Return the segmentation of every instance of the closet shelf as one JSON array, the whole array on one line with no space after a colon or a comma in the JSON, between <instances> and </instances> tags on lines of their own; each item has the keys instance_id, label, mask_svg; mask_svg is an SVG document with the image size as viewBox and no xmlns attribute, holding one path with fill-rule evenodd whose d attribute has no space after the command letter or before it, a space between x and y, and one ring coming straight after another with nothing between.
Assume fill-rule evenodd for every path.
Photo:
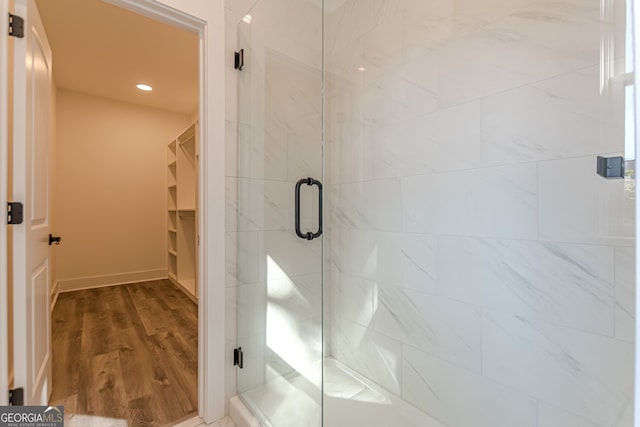
<instances>
[{"instance_id":1,"label":"closet shelf","mask_svg":"<svg viewBox=\"0 0 640 427\"><path fill-rule=\"evenodd\" d=\"M197 208L198 200L197 195L198 163L196 159L198 140L197 123L194 123L178 136L170 142L166 162L168 166L167 171L167 202L169 209L169 220L167 225L168 253L168 276L173 283L184 291L187 296L197 302L198 291L197 286L197 243L198 239L197 218Z\"/></svg>"}]
</instances>

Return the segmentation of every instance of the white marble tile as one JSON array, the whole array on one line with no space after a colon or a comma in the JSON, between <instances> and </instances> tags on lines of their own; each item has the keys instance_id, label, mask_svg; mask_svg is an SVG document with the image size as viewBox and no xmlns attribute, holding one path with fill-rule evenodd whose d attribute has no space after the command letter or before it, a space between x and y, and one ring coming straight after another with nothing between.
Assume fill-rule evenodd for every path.
<instances>
[{"instance_id":1,"label":"white marble tile","mask_svg":"<svg viewBox=\"0 0 640 427\"><path fill-rule=\"evenodd\" d=\"M272 280L287 277L293 277L313 273L320 273L322 270L322 244L320 239L316 239L312 241L302 240L290 231L267 231L264 236L264 250L263 254L266 265L266 268L264 273L267 280Z\"/></svg>"},{"instance_id":2,"label":"white marble tile","mask_svg":"<svg viewBox=\"0 0 640 427\"><path fill-rule=\"evenodd\" d=\"M516 166L507 166L402 178L403 230L409 232L421 232L443 234L532 239L537 238L537 189L536 176L537 172L535 164L523 164Z\"/></svg>"},{"instance_id":3,"label":"white marble tile","mask_svg":"<svg viewBox=\"0 0 640 427\"><path fill-rule=\"evenodd\" d=\"M481 124L481 110L479 101L466 104L418 116L395 124L366 130L370 140L370 146L362 147L373 151L372 169L374 177L379 178L416 175L473 168L481 165L481 140L480 136Z\"/></svg>"},{"instance_id":4,"label":"white marble tile","mask_svg":"<svg viewBox=\"0 0 640 427\"><path fill-rule=\"evenodd\" d=\"M615 247L615 268L616 300L616 337L629 341L634 341L635 327L635 299L636 295L635 288L635 248L631 247Z\"/></svg>"},{"instance_id":5,"label":"white marble tile","mask_svg":"<svg viewBox=\"0 0 640 427\"><path fill-rule=\"evenodd\" d=\"M539 223L540 239L553 241L588 242L628 246L633 244L635 215L635 203L632 199L633 193L626 191L623 180L607 180L600 177L595 173L596 167L594 156L540 162L538 166L539 192Z\"/></svg>"},{"instance_id":6,"label":"white marble tile","mask_svg":"<svg viewBox=\"0 0 640 427\"><path fill-rule=\"evenodd\" d=\"M243 285L237 287L237 329L239 342L253 336L264 336L266 328L266 311L268 302L266 286L263 284L256 284L252 285Z\"/></svg>"},{"instance_id":7,"label":"white marble tile","mask_svg":"<svg viewBox=\"0 0 640 427\"><path fill-rule=\"evenodd\" d=\"M225 120L237 123L239 115L238 106L239 97L238 72L233 65L227 65L225 68ZM234 62L234 56L232 52L230 59Z\"/></svg>"},{"instance_id":8,"label":"white marble tile","mask_svg":"<svg viewBox=\"0 0 640 427\"><path fill-rule=\"evenodd\" d=\"M376 298L374 302L374 324L375 330L471 371L480 372L481 333L480 326L481 317L479 308L432 295L388 285L378 284Z\"/></svg>"},{"instance_id":9,"label":"white marble tile","mask_svg":"<svg viewBox=\"0 0 640 427\"><path fill-rule=\"evenodd\" d=\"M611 150L612 141L624 141L622 98L617 104L611 100L608 94L600 95L600 71L598 67L591 67L586 69L569 73L543 81L483 99L482 104L482 158L485 165L514 163L526 161L573 157L606 152ZM617 117L608 117L613 114Z\"/></svg>"},{"instance_id":10,"label":"white marble tile","mask_svg":"<svg viewBox=\"0 0 640 427\"><path fill-rule=\"evenodd\" d=\"M539 402L538 407L538 427L603 427L602 425L593 423L589 420L583 418L544 402Z\"/></svg>"},{"instance_id":11,"label":"white marble tile","mask_svg":"<svg viewBox=\"0 0 640 427\"><path fill-rule=\"evenodd\" d=\"M225 176L230 177L236 177L238 172L238 123L236 122L227 120L225 123Z\"/></svg>"},{"instance_id":12,"label":"white marble tile","mask_svg":"<svg viewBox=\"0 0 640 427\"><path fill-rule=\"evenodd\" d=\"M399 179L391 179L349 184L344 184L333 186L333 191L329 196L335 197L336 208L333 214L332 220L336 226L370 230L389 231L400 231L402 219L401 184Z\"/></svg>"},{"instance_id":13,"label":"white marble tile","mask_svg":"<svg viewBox=\"0 0 640 427\"><path fill-rule=\"evenodd\" d=\"M331 306L331 313L333 318L342 318L357 323L366 327L370 325L373 319L373 307L374 285L373 281L346 274L342 274L338 272L332 272L331 277L330 288L332 305Z\"/></svg>"},{"instance_id":14,"label":"white marble tile","mask_svg":"<svg viewBox=\"0 0 640 427\"><path fill-rule=\"evenodd\" d=\"M633 344L593 334L589 334L547 324L528 321L520 317L502 313L483 311L482 373L488 378L555 405L598 424L611 425L623 415L632 400L633 386Z\"/></svg>"},{"instance_id":15,"label":"white marble tile","mask_svg":"<svg viewBox=\"0 0 640 427\"><path fill-rule=\"evenodd\" d=\"M263 253L264 238L262 232L236 232L237 250L237 276L238 284L256 284L264 275L266 264ZM226 257L230 261L235 258L231 254ZM233 272L232 266L228 266L226 271ZM233 250L230 246L228 249Z\"/></svg>"},{"instance_id":16,"label":"white marble tile","mask_svg":"<svg viewBox=\"0 0 640 427\"><path fill-rule=\"evenodd\" d=\"M606 335L613 336L614 290L614 259L613 248L602 246L541 243L533 241L524 241L445 237L440 237L438 243L438 295L510 313L527 318Z\"/></svg>"},{"instance_id":17,"label":"white marble tile","mask_svg":"<svg viewBox=\"0 0 640 427\"><path fill-rule=\"evenodd\" d=\"M282 315L288 317L292 322L296 322L320 316L322 307L322 276L318 273L304 275L291 277L280 277L267 281L267 294L268 304L278 307Z\"/></svg>"},{"instance_id":18,"label":"white marble tile","mask_svg":"<svg viewBox=\"0 0 640 427\"><path fill-rule=\"evenodd\" d=\"M447 363L433 356L403 345L402 390L403 398L425 412L449 426L464 427L537 427L536 400L511 388L501 386L481 376Z\"/></svg>"},{"instance_id":19,"label":"white marble tile","mask_svg":"<svg viewBox=\"0 0 640 427\"><path fill-rule=\"evenodd\" d=\"M545 3L531 4L515 13L496 19L479 29L460 38L445 43L402 68L400 75L432 92L437 93L439 105L443 108L483 97L574 70L597 64L599 59L600 33L598 18L599 4L593 1L588 4L569 2L558 4Z\"/></svg>"},{"instance_id":20,"label":"white marble tile","mask_svg":"<svg viewBox=\"0 0 640 427\"><path fill-rule=\"evenodd\" d=\"M225 287L235 287L238 283L238 232L225 232Z\"/></svg>"},{"instance_id":21,"label":"white marble tile","mask_svg":"<svg viewBox=\"0 0 640 427\"><path fill-rule=\"evenodd\" d=\"M371 326L367 327L354 323L344 318L337 316L332 320L332 343L333 355L336 359L373 381L379 384L395 394L400 394L401 356L401 347L400 342L375 332Z\"/></svg>"},{"instance_id":22,"label":"white marble tile","mask_svg":"<svg viewBox=\"0 0 640 427\"><path fill-rule=\"evenodd\" d=\"M287 146L288 154L287 159L288 181L295 182L300 179L310 177L314 178L321 181L323 176L323 150L322 141L320 136L316 137L312 134L289 133L287 140L288 142ZM321 130L321 122L317 122L318 130Z\"/></svg>"},{"instance_id":23,"label":"white marble tile","mask_svg":"<svg viewBox=\"0 0 640 427\"><path fill-rule=\"evenodd\" d=\"M333 238L331 243L332 253L335 264L340 271L355 276L431 293L435 293L436 265L436 237L424 234L395 233L342 229L333 230Z\"/></svg>"},{"instance_id":24,"label":"white marble tile","mask_svg":"<svg viewBox=\"0 0 640 427\"><path fill-rule=\"evenodd\" d=\"M238 227L238 180L233 177L225 177L225 230L228 232L233 231L237 231Z\"/></svg>"},{"instance_id":25,"label":"white marble tile","mask_svg":"<svg viewBox=\"0 0 640 427\"><path fill-rule=\"evenodd\" d=\"M283 181L268 181L255 179L237 178L238 216L238 230L242 231L263 230L294 230L294 209L295 183ZM313 214L311 207L312 200L310 194L303 194L301 214L304 214L306 219ZM228 189L228 193L232 194L232 189ZM231 186L233 181L228 182Z\"/></svg>"}]
</instances>

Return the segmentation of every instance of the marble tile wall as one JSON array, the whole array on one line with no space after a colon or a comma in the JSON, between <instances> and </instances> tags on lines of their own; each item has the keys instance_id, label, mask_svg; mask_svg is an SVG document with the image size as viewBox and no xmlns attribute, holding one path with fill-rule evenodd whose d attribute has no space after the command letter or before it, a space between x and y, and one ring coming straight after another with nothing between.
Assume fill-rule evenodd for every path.
<instances>
[{"instance_id":1,"label":"marble tile wall","mask_svg":"<svg viewBox=\"0 0 640 427\"><path fill-rule=\"evenodd\" d=\"M634 302L634 197L620 180L603 180L595 174L595 155L621 155L624 147L624 104L619 76L624 58L613 56L609 64L600 61L611 53L604 46L614 42L616 52L624 52L624 2L617 3L615 17L602 17L599 0L553 2L541 0L346 0L325 14L325 180L328 203L325 251L329 266L324 285L330 290L330 352L333 357L450 427L504 426L557 427L628 427L632 425Z\"/></svg>"}]
</instances>

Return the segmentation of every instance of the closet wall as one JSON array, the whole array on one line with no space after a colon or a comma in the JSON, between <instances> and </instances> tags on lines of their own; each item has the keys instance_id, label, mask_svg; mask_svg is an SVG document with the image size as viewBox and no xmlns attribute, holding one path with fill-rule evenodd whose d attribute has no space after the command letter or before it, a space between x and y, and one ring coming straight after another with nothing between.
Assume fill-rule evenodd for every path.
<instances>
[{"instance_id":1,"label":"closet wall","mask_svg":"<svg viewBox=\"0 0 640 427\"><path fill-rule=\"evenodd\" d=\"M166 223L166 144L190 124L190 115L165 111L59 89L57 97L57 131L54 221L56 225L54 232L62 237L62 244L56 248L56 270L54 281L60 291L166 277L167 260Z\"/></svg>"}]
</instances>

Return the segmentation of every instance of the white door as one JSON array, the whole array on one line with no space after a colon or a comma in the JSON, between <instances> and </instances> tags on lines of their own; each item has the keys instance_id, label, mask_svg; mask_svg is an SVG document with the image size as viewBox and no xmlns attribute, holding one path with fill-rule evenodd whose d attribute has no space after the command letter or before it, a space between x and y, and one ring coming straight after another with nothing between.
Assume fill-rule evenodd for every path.
<instances>
[{"instance_id":1,"label":"white door","mask_svg":"<svg viewBox=\"0 0 640 427\"><path fill-rule=\"evenodd\" d=\"M48 183L49 165L49 144L52 127L50 123L52 88L51 52L34 0L15 0L15 14L24 18L24 38L14 40L14 172L13 177L14 201L24 203L24 222L20 225L13 225L14 241L13 249L14 327L14 386L24 388L25 405L42 405L48 402L51 381L50 320L50 290L51 272L50 249L48 239L50 231L50 204Z\"/></svg>"}]
</instances>

